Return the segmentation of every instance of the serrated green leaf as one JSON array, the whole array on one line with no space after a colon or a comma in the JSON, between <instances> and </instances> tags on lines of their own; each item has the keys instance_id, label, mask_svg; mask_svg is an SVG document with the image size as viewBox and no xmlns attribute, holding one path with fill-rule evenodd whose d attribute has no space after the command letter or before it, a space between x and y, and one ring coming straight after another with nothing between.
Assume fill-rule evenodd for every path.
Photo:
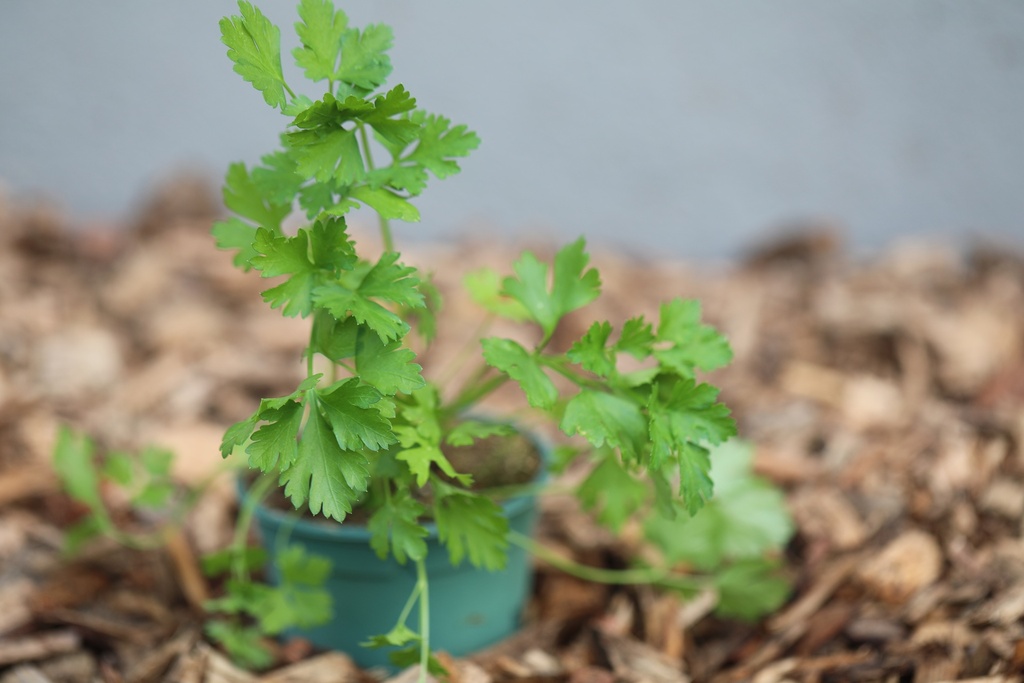
<instances>
[{"instance_id":1,"label":"serrated green leaf","mask_svg":"<svg viewBox=\"0 0 1024 683\"><path fill-rule=\"evenodd\" d=\"M413 351L403 346L397 341L385 344L376 334L367 329L363 328L357 338L355 353L356 370L363 381L371 385L384 395L391 396L399 392L410 393L423 386L425 382L421 374L423 367L413 362L417 356Z\"/></svg>"},{"instance_id":2,"label":"serrated green leaf","mask_svg":"<svg viewBox=\"0 0 1024 683\"><path fill-rule=\"evenodd\" d=\"M598 272L595 268L586 269L590 258L586 251L585 241L582 237L558 251L555 258L553 272L552 298L557 311L563 315L587 305L599 296L601 284Z\"/></svg>"},{"instance_id":3,"label":"serrated green leaf","mask_svg":"<svg viewBox=\"0 0 1024 683\"><path fill-rule=\"evenodd\" d=\"M237 218L230 218L225 220L215 222L211 230L217 247L221 249L229 250L233 249L238 250L233 258L234 265L247 272L252 268L250 260L259 253L253 247L257 229Z\"/></svg>"},{"instance_id":4,"label":"serrated green leaf","mask_svg":"<svg viewBox=\"0 0 1024 683\"><path fill-rule=\"evenodd\" d=\"M342 522L364 491L354 489L347 481L345 464L350 459L365 469L365 457L360 453L342 450L329 424L318 408L317 401L313 395L313 402L299 446L299 452L294 462L280 474L280 481L284 486L284 492L297 510L306 504L313 515L320 514Z\"/></svg>"},{"instance_id":5,"label":"serrated green leaf","mask_svg":"<svg viewBox=\"0 0 1024 683\"><path fill-rule=\"evenodd\" d=\"M601 377L607 377L615 371L616 367L615 355L613 350L607 347L607 343L612 331L612 326L607 322L595 322L580 340L574 343L566 355L572 361L580 365L585 369Z\"/></svg>"},{"instance_id":6,"label":"serrated green leaf","mask_svg":"<svg viewBox=\"0 0 1024 683\"><path fill-rule=\"evenodd\" d=\"M223 190L223 198L226 207L243 218L247 218L257 225L279 233L282 221L291 213L291 200L277 201L265 192L265 187L258 182L256 177L251 176L244 163L238 162L230 165L226 174Z\"/></svg>"},{"instance_id":7,"label":"serrated green leaf","mask_svg":"<svg viewBox=\"0 0 1024 683\"><path fill-rule=\"evenodd\" d=\"M336 444L346 451L359 451L363 449L374 451L385 449L397 441L389 422L376 407L382 395L372 387L360 384L359 379L351 378L336 383L326 389L318 391L318 405L333 429ZM347 481L355 488L365 490L367 476L365 456L344 458L345 462L360 462L359 473L345 469Z\"/></svg>"},{"instance_id":8,"label":"serrated green leaf","mask_svg":"<svg viewBox=\"0 0 1024 683\"><path fill-rule=\"evenodd\" d=\"M307 552L303 546L298 544L291 544L278 554L276 560L282 583L306 586L321 586L328 578L332 568L331 562L328 558Z\"/></svg>"},{"instance_id":9,"label":"serrated green leaf","mask_svg":"<svg viewBox=\"0 0 1024 683\"><path fill-rule=\"evenodd\" d=\"M664 342L671 342L672 346L668 349L662 349L654 352L655 357L664 365L672 368L682 376L692 377L695 369L708 371L724 367L732 360L732 352L727 340L715 328L700 323L701 309L699 302L692 300L675 299L661 306L657 340Z\"/></svg>"},{"instance_id":10,"label":"serrated green leaf","mask_svg":"<svg viewBox=\"0 0 1024 683\"><path fill-rule=\"evenodd\" d=\"M354 287L338 282L331 282L317 289L314 294L314 303L327 309L339 320L351 315L360 323L372 329L386 342L398 339L408 332L410 326L397 315L373 300L379 299L403 306L418 307L423 306L423 296L418 287L419 281L414 275L416 270L397 263L398 253L385 253Z\"/></svg>"},{"instance_id":11,"label":"serrated green leaf","mask_svg":"<svg viewBox=\"0 0 1024 683\"><path fill-rule=\"evenodd\" d=\"M286 210L275 223L268 225L261 221L256 221L263 227L280 226L281 222L290 212L295 198L299 194L306 179L298 173L295 160L283 150L262 156L260 166L254 166L251 172L251 182L265 203L279 211Z\"/></svg>"},{"instance_id":12,"label":"serrated green leaf","mask_svg":"<svg viewBox=\"0 0 1024 683\"><path fill-rule=\"evenodd\" d=\"M655 339L651 325L645 321L643 317L639 316L626 321L615 347L618 351L627 353L640 360L646 359L650 356Z\"/></svg>"},{"instance_id":13,"label":"serrated green leaf","mask_svg":"<svg viewBox=\"0 0 1024 683\"><path fill-rule=\"evenodd\" d=\"M328 0L302 0L299 5L298 12L302 22L295 24L295 30L303 45L295 48L292 53L298 66L304 70L306 77L313 81L326 80L336 80L341 49L342 37L348 27L348 19L343 11L334 9L333 3Z\"/></svg>"},{"instance_id":14,"label":"serrated green leaf","mask_svg":"<svg viewBox=\"0 0 1024 683\"><path fill-rule=\"evenodd\" d=\"M442 116L428 114L418 111L410 118L414 122L422 125L417 144L407 159L414 162L433 173L438 179L443 179L459 172L460 168L454 159L467 156L480 145L480 138L464 125L452 125L450 120Z\"/></svg>"},{"instance_id":15,"label":"serrated green leaf","mask_svg":"<svg viewBox=\"0 0 1024 683\"><path fill-rule=\"evenodd\" d=\"M284 282L263 292L263 297L274 308L282 308L283 315L307 317L312 311L315 290L326 282L333 282L341 271L350 269L357 263L353 247L347 236L344 219L331 217L318 221L312 227L300 229L294 237L276 235L265 229L258 230L253 246L259 255L249 260L253 267L261 271L262 277L289 276Z\"/></svg>"},{"instance_id":16,"label":"serrated green leaf","mask_svg":"<svg viewBox=\"0 0 1024 683\"><path fill-rule=\"evenodd\" d=\"M395 145L405 145L417 139L423 126L403 115L414 110L417 102L400 83L385 94L375 97L373 101L373 109L360 117L363 122L371 126L376 133L386 142Z\"/></svg>"},{"instance_id":17,"label":"serrated green leaf","mask_svg":"<svg viewBox=\"0 0 1024 683\"><path fill-rule=\"evenodd\" d=\"M456 567L467 557L473 566L491 571L502 569L507 561L508 533L508 522L500 506L488 498L449 487L444 487L433 505L440 540L448 549L450 562Z\"/></svg>"},{"instance_id":18,"label":"serrated green leaf","mask_svg":"<svg viewBox=\"0 0 1024 683\"><path fill-rule=\"evenodd\" d=\"M270 472L279 467L283 469L291 465L298 456L298 436L300 432L304 412L302 404L294 401L289 401L281 407L262 411L259 419L267 421L252 436L252 441L246 449L249 466L265 472Z\"/></svg>"},{"instance_id":19,"label":"serrated green leaf","mask_svg":"<svg viewBox=\"0 0 1024 683\"><path fill-rule=\"evenodd\" d=\"M564 315L594 300L600 294L600 281L596 269L585 269L589 259L585 251L585 244L582 238L562 249L556 254L550 291L548 281L548 267L529 252L525 252L513 267L517 277L509 277L504 280L502 293L520 302L529 313L531 318L540 325L545 335L545 340L551 337L558 323Z\"/></svg>"},{"instance_id":20,"label":"serrated green leaf","mask_svg":"<svg viewBox=\"0 0 1024 683\"><path fill-rule=\"evenodd\" d=\"M391 496L387 503L378 508L370 518L367 527L371 534L371 546L381 559L385 559L390 552L400 564L404 564L408 558L418 562L426 556L427 550L425 539L428 533L419 520L426 511L423 505L413 500L409 492L403 490Z\"/></svg>"},{"instance_id":21,"label":"serrated green leaf","mask_svg":"<svg viewBox=\"0 0 1024 683\"><path fill-rule=\"evenodd\" d=\"M390 59L386 52L392 47L393 37L391 29L388 25L375 24L367 26L362 32L354 28L346 30L343 36L340 67L335 77L342 82L338 90L339 94L352 94L363 96L382 85L392 70Z\"/></svg>"},{"instance_id":22,"label":"serrated green leaf","mask_svg":"<svg viewBox=\"0 0 1024 683\"><path fill-rule=\"evenodd\" d=\"M599 447L606 445L621 450L624 459L636 461L643 452L647 439L648 425L639 407L635 403L616 395L587 389L582 391L570 400L566 407L560 428L568 435L580 434L593 445Z\"/></svg>"},{"instance_id":23,"label":"serrated green leaf","mask_svg":"<svg viewBox=\"0 0 1024 683\"><path fill-rule=\"evenodd\" d=\"M436 465L442 472L453 478L459 476L457 472L444 454L439 446L432 444L425 444L415 441L407 447L403 441L403 448L396 455L396 459L406 463L411 474L415 477L417 486L421 487L425 486L430 476L431 468ZM400 436L410 434L405 429L398 429Z\"/></svg>"},{"instance_id":24,"label":"serrated green leaf","mask_svg":"<svg viewBox=\"0 0 1024 683\"><path fill-rule=\"evenodd\" d=\"M537 358L512 339L488 338L481 340L484 360L491 366L507 374L519 383L531 405L538 408L549 409L555 405L559 396L558 391L551 379L546 375Z\"/></svg>"},{"instance_id":25,"label":"serrated green leaf","mask_svg":"<svg viewBox=\"0 0 1024 683\"><path fill-rule=\"evenodd\" d=\"M205 634L213 641L221 645L236 664L248 670L260 670L270 666L274 662L274 657L262 641L263 636L256 627L243 625L239 623L220 620L208 620L204 627Z\"/></svg>"},{"instance_id":26,"label":"serrated green leaf","mask_svg":"<svg viewBox=\"0 0 1024 683\"><path fill-rule=\"evenodd\" d=\"M261 92L268 105L282 108L286 102L286 88L280 60L280 30L266 18L259 9L244 0L239 0L238 6L242 16L224 17L220 22L222 41L228 48L228 56L234 63L234 71Z\"/></svg>"},{"instance_id":27,"label":"serrated green leaf","mask_svg":"<svg viewBox=\"0 0 1024 683\"><path fill-rule=\"evenodd\" d=\"M329 128L324 130L301 130L288 134L288 142L296 162L297 171L305 178L312 178L322 183L335 182L345 185L353 184L365 180L366 170L355 129Z\"/></svg>"}]
</instances>

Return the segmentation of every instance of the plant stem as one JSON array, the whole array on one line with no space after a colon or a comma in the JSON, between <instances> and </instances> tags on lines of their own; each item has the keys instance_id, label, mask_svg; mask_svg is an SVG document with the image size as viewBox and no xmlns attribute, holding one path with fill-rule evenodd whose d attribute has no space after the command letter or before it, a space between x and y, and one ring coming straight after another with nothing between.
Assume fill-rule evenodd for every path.
<instances>
[{"instance_id":1,"label":"plant stem","mask_svg":"<svg viewBox=\"0 0 1024 683\"><path fill-rule=\"evenodd\" d=\"M651 584L684 590L698 590L705 584L699 577L685 577L673 574L670 569L657 567L626 570L610 570L583 565L562 556L530 538L511 529L508 537L510 542L523 548L535 556L559 570L581 579L598 583L617 585Z\"/></svg>"},{"instance_id":2,"label":"plant stem","mask_svg":"<svg viewBox=\"0 0 1024 683\"><path fill-rule=\"evenodd\" d=\"M477 373L473 381L447 406L441 411L443 416L447 417L458 414L467 407L479 401L497 389L510 379L504 374L497 375L484 382L480 382L484 374L488 371L489 367L485 365Z\"/></svg>"},{"instance_id":3,"label":"plant stem","mask_svg":"<svg viewBox=\"0 0 1024 683\"><path fill-rule=\"evenodd\" d=\"M239 580L247 579L244 557L249 532L256 507L268 493L275 482L273 476L262 474L248 492L237 519L233 538L231 543L232 561L232 575Z\"/></svg>"},{"instance_id":4,"label":"plant stem","mask_svg":"<svg viewBox=\"0 0 1024 683\"><path fill-rule=\"evenodd\" d=\"M425 561L423 558L416 560L417 576L417 587L419 591L420 643L420 662L419 683L426 683L429 669L430 650L429 599L429 592Z\"/></svg>"},{"instance_id":5,"label":"plant stem","mask_svg":"<svg viewBox=\"0 0 1024 683\"><path fill-rule=\"evenodd\" d=\"M394 252L394 247L393 240L389 221L378 213L379 219L379 226L384 252ZM359 133L367 166L371 171L375 170L375 166L372 155L368 133L364 124L359 123L358 126Z\"/></svg>"}]
</instances>

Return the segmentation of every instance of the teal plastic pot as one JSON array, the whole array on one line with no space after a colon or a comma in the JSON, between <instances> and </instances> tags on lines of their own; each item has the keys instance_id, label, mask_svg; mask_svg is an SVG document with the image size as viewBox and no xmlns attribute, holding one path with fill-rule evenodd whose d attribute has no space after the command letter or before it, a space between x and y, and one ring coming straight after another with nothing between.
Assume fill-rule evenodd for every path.
<instances>
[{"instance_id":1,"label":"teal plastic pot","mask_svg":"<svg viewBox=\"0 0 1024 683\"><path fill-rule=\"evenodd\" d=\"M307 552L330 559L332 572L325 586L332 596L333 618L329 623L308 629L292 631L287 634L304 637L318 647L346 652L362 667L390 667L389 650L360 647L372 636L390 632L416 584L416 569L411 560L400 566L392 557L382 561L369 546L370 533L364 526L305 519L290 513L259 505L255 512L257 527L268 553L267 576L272 583L279 579L275 550L294 543L303 546ZM426 561L429 585L431 649L461 656L484 648L509 636L519 628L524 606L530 594L532 567L526 550L510 544L506 568L495 573L475 568L465 560L458 568L450 565L448 551L439 543L436 526L430 523ZM536 500L533 495L510 498L502 504L511 529L528 536L532 535L537 516ZM418 631L415 609L408 624Z\"/></svg>"}]
</instances>

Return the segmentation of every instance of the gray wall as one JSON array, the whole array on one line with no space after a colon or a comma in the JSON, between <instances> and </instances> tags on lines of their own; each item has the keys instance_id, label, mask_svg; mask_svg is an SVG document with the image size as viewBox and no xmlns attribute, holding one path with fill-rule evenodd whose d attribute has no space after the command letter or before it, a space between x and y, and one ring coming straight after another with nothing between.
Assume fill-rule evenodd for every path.
<instances>
[{"instance_id":1,"label":"gray wall","mask_svg":"<svg viewBox=\"0 0 1024 683\"><path fill-rule=\"evenodd\" d=\"M402 236L447 238L484 229L506 236L586 234L590 240L645 253L726 257L784 222L823 218L846 225L848 240L861 249L873 249L901 236L925 234L952 241L985 234L1024 244L1024 3L1014 0L778 0L774 2L640 0L629 4L578 0L498 2L398 0L386 3L347 3L355 24L384 21L396 29L392 83L403 82L426 107L472 125L484 140L462 175L434 185L419 203L425 223L402 228ZM236 9L228 0L143 1L0 0L0 178L14 194L41 193L58 199L76 216L124 215L153 183L179 167L204 169L217 179L230 160L254 160L274 146L281 117L232 72L219 40L217 20ZM256 1L283 30L286 50L294 45L292 0Z\"/></svg>"}]
</instances>

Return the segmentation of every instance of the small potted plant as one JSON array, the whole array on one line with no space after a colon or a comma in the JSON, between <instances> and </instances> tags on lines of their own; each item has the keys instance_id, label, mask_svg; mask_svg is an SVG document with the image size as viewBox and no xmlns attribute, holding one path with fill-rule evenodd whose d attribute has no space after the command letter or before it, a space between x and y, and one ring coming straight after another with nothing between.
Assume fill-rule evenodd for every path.
<instances>
[{"instance_id":1,"label":"small potted plant","mask_svg":"<svg viewBox=\"0 0 1024 683\"><path fill-rule=\"evenodd\" d=\"M486 335L466 363L477 367L460 386L441 386L415 361L417 344L428 344L440 326L438 293L423 272L403 263L393 241L390 220L418 221L415 201L432 177L446 179L480 142L474 133L442 116L423 112L404 85L386 87L392 32L386 25L355 28L329 0L301 0L294 61L317 90L310 98L289 86L282 72L279 30L253 4L239 0L240 15L221 20L222 37L235 70L287 118L280 146L251 168L237 162L227 172L223 198L235 215L212 230L219 247L235 251L235 265L278 280L261 295L272 308L310 321L304 380L289 395L264 398L251 416L227 429L221 448L225 457L238 451L259 475L246 495L270 554L271 575L288 574L272 556L275 546L286 541L319 555L356 542L354 559L334 559L329 580L337 624L305 631L318 644L347 650L365 665L382 661L371 651L358 652L360 642L397 648L399 662L429 663L431 645L460 654L496 641L513 629L527 593L529 565L523 549L535 514L530 496L496 498L494 490L540 481L547 467L586 458L591 469L579 489L581 500L605 521L617 526L641 509L666 518L693 515L712 495L709 448L734 436L735 426L715 387L700 381L697 374L728 364L732 351L720 333L701 322L698 302L678 299L662 304L657 321L634 316L616 329L607 321L595 321L581 338L559 350L552 342L563 318L599 297L601 282L581 239L561 249L548 264L527 251L502 275L485 271L465 280L473 296L488 314L517 321L533 332L532 344ZM530 407L583 445L552 460L500 416L483 416L475 407L510 381L520 387ZM361 205L379 213L382 254L372 257L349 236L345 214ZM527 467L497 467L519 478L481 482L489 463L527 462ZM259 501L276 490L305 520ZM294 231L283 225L296 206L303 219Z\"/></svg>"}]
</instances>

